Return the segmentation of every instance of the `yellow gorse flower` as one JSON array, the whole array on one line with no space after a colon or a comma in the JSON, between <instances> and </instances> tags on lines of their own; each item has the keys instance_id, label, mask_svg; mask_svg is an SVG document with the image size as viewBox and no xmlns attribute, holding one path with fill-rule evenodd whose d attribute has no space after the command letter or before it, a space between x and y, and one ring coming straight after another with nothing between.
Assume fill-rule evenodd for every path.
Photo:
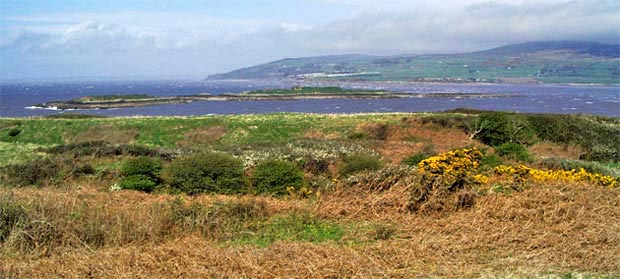
<instances>
[{"instance_id":1,"label":"yellow gorse flower","mask_svg":"<svg viewBox=\"0 0 620 279\"><path fill-rule=\"evenodd\" d=\"M484 155L476 148L470 148L468 149L460 149L447 152L422 160L418 165L419 172L431 177L437 177L444 176L453 177L455 181L466 179L476 183L484 183L489 179L485 176L477 174L475 173L480 165L480 161Z\"/></svg>"},{"instance_id":2,"label":"yellow gorse flower","mask_svg":"<svg viewBox=\"0 0 620 279\"><path fill-rule=\"evenodd\" d=\"M612 188L620 187L620 177L614 177L588 172L582 168L578 170L574 169L570 170L542 170L531 168L521 165L516 167L500 165L495 168L495 173L500 175L505 174L511 175L515 182L521 183L530 180L542 182L549 181L581 182L588 182L594 184Z\"/></svg>"}]
</instances>

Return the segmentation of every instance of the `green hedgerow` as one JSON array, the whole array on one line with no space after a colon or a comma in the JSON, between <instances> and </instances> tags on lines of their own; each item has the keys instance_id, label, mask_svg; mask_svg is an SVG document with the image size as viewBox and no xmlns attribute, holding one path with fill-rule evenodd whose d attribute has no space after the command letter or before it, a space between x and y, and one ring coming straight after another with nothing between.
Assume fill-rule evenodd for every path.
<instances>
[{"instance_id":1,"label":"green hedgerow","mask_svg":"<svg viewBox=\"0 0 620 279\"><path fill-rule=\"evenodd\" d=\"M257 193L262 193L278 195L282 195L288 193L287 187L291 187L296 190L300 189L303 186L304 178L303 174L296 164L290 162L279 160L270 160L258 163L252 175L251 180L252 185Z\"/></svg>"},{"instance_id":2,"label":"green hedgerow","mask_svg":"<svg viewBox=\"0 0 620 279\"><path fill-rule=\"evenodd\" d=\"M244 167L242 161L230 155L222 153L202 153L186 157L182 157L175 160L164 170L164 179L172 188L186 193L191 195L202 193L238 193L243 191L243 179Z\"/></svg>"}]
</instances>

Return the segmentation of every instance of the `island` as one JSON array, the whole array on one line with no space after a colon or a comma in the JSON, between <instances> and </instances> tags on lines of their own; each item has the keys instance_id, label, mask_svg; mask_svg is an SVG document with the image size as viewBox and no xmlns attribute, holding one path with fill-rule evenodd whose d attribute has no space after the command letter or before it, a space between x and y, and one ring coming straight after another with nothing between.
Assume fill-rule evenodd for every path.
<instances>
[{"instance_id":1,"label":"island","mask_svg":"<svg viewBox=\"0 0 620 279\"><path fill-rule=\"evenodd\" d=\"M408 93L369 89L347 89L339 87L305 87L295 86L288 89L269 89L255 90L238 93L226 93L215 95L208 93L160 97L146 94L114 94L89 96L62 101L54 101L33 105L34 108L65 110L84 109L105 109L135 107L171 104L180 104L198 101L266 101L316 99L377 99L400 98L483 98L514 97L516 95L479 93Z\"/></svg>"}]
</instances>

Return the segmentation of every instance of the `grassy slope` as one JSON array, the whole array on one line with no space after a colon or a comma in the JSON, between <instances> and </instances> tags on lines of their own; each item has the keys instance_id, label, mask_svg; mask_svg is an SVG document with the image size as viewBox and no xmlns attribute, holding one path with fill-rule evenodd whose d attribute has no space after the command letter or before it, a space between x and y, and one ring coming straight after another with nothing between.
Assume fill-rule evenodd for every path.
<instances>
[{"instance_id":1,"label":"grassy slope","mask_svg":"<svg viewBox=\"0 0 620 279\"><path fill-rule=\"evenodd\" d=\"M116 178L103 176L66 181L61 187L35 188L0 188L0 202L3 207L11 202L23 205L34 220L24 233L32 238L15 238L0 247L0 277L68 278L99 277L267 277L388 277L397 278L424 277L469 277L492 276L506 277L567 276L620 276L616 263L620 261L619 215L620 197L618 190L580 184L552 183L545 185L534 185L523 192L488 191L471 210L427 216L405 212L409 191L405 184L380 193L336 183L335 188L309 199L206 195L194 197L139 193L130 191L110 192L106 191ZM36 148L77 141L96 140L171 148L181 146L198 147L209 134L224 132L206 147L227 150L281 146L299 140L315 139L340 142L355 142L377 151L388 161L398 162L403 156L417 152L431 145L438 152L455 148L480 144L472 140L461 130L416 122L430 114L385 114L339 115L275 114L231 116L76 119L0 119L0 161L3 165L47 155L32 153ZM391 128L385 140L350 139L351 135L369 130L377 123L389 123ZM93 159L95 167L114 171L123 158ZM549 155L566 155L563 147L550 145L544 149ZM19 135L9 136L9 129L20 129ZM464 116L460 114L443 114L447 118Z\"/></svg>"},{"instance_id":2,"label":"grassy slope","mask_svg":"<svg viewBox=\"0 0 620 279\"><path fill-rule=\"evenodd\" d=\"M537 45L520 48L501 48L493 50L465 54L445 55L423 55L394 57L348 56L313 57L281 60L214 76L219 79L284 78L307 73L368 72L381 74L352 77L339 77L334 79L348 79L382 81L401 80L437 80L506 81L526 80L550 83L589 83L618 84L620 80L619 63L620 59L616 56L598 56L594 53L586 54L587 46L577 45L578 49L571 49L571 44L545 48L527 50Z\"/></svg>"}]
</instances>

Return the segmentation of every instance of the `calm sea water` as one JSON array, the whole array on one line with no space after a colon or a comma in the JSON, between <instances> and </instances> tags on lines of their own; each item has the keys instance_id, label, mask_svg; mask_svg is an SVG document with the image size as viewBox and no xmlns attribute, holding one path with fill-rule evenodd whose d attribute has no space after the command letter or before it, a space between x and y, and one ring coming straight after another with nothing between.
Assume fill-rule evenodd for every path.
<instances>
[{"instance_id":1,"label":"calm sea water","mask_svg":"<svg viewBox=\"0 0 620 279\"><path fill-rule=\"evenodd\" d=\"M334 99L322 100L268 101L207 101L184 104L101 110L81 110L77 112L112 116L131 116L135 115L154 116L181 116L219 114L245 114L287 112L330 113L399 112L425 112L440 111L462 107L490 110L549 113L580 113L613 116L620 116L620 87L548 85L468 84L373 83L330 82L324 83L304 84L318 86L334 85L351 88L381 89L415 93L494 93L517 96L512 98L415 98L368 100L340 100ZM116 81L112 82L50 82L28 83L0 83L0 117L24 117L63 113L67 111L59 111L28 108L35 104L56 100L66 100L83 96L109 94L147 94L155 96L171 96L187 94L206 93L216 94L274 87L286 88L296 84L291 82L269 81L237 82L151 81Z\"/></svg>"}]
</instances>

